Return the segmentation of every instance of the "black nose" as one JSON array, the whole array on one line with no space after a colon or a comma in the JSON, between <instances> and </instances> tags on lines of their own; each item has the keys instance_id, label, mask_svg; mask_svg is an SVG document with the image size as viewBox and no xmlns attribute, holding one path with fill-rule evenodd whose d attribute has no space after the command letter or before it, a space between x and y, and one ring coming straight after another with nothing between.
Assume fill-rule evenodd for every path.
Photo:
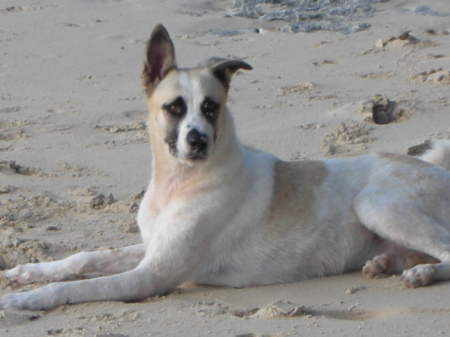
<instances>
[{"instance_id":1,"label":"black nose","mask_svg":"<svg viewBox=\"0 0 450 337\"><path fill-rule=\"evenodd\" d=\"M202 156L206 155L206 152L208 144L208 138L206 134L200 133L197 129L193 129L187 133L187 142L189 145L194 156L198 156L202 157Z\"/></svg>"}]
</instances>

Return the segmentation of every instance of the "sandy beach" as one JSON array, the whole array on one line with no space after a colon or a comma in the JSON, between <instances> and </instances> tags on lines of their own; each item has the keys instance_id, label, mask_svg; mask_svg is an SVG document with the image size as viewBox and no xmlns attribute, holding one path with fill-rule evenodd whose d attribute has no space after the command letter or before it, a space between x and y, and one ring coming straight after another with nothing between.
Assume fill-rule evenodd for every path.
<instances>
[{"instance_id":1,"label":"sandy beach","mask_svg":"<svg viewBox=\"0 0 450 337\"><path fill-rule=\"evenodd\" d=\"M344 23L352 26L364 21L364 29L350 34L322 29L308 33L293 33L282 20L253 19L237 16L232 1L118 0L3 0L0 5L0 271L19 264L59 259L78 252L124 246L141 242L135 219L140 200L150 178L152 160L144 121L147 111L140 79L145 42L156 23L164 23L174 40L179 66L193 66L210 56L243 59L254 67L251 72L239 72L232 80L229 103L240 139L249 146L272 152L284 160L292 160L354 155L377 151L417 154L424 142L433 139L450 139L450 3L446 0L387 1L372 3L373 14L360 20ZM54 310L33 312L10 310L0 311L0 335L6 337L41 336L86 336L109 337L162 336L233 336L237 337L288 336L446 336L450 330L450 281L419 289L404 289L398 276L368 280L359 272L348 274L281 285L235 289L184 285L168 296L149 299L139 303L102 302L58 307ZM39 285L20 286L0 278L0 294L32 289Z\"/></svg>"}]
</instances>

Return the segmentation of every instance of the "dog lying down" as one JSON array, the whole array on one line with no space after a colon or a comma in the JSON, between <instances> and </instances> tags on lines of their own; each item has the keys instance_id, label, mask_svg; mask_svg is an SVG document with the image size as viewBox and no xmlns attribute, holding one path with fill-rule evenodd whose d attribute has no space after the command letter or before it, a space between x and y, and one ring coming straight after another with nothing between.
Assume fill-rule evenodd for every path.
<instances>
[{"instance_id":1,"label":"dog lying down","mask_svg":"<svg viewBox=\"0 0 450 337\"><path fill-rule=\"evenodd\" d=\"M232 75L239 69L250 70L251 66L242 61L213 58L196 68L177 68L174 47L165 27L159 25L154 30L147 45L142 80L146 92L149 111L148 124L153 160L152 179L138 211L138 221L143 244L108 251L82 252L59 261L22 265L3 272L2 276L20 284L40 282L55 282L31 291L5 295L0 298L0 308L47 309L63 304L105 300L134 301L168 293L185 281L193 281L199 284L239 287L274 284L343 273L361 268L366 276L403 273L401 278L405 287L421 287L450 277L450 142L435 143L434 148L420 159L388 153L370 154L350 158L292 162L281 161L271 154L243 147L236 136L232 118L226 106L228 89ZM96 272L107 276L76 281L58 282Z\"/></svg>"}]
</instances>

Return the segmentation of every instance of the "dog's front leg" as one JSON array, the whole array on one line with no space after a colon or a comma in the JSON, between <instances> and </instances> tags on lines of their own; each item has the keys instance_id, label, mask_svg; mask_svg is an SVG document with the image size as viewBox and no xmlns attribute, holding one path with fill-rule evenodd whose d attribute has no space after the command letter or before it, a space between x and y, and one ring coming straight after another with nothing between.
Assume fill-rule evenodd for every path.
<instances>
[{"instance_id":1,"label":"dog's front leg","mask_svg":"<svg viewBox=\"0 0 450 337\"><path fill-rule=\"evenodd\" d=\"M202 260L209 251L209 237L204 234L205 230L196 226L190 226L185 224L183 219L177 219L186 225L183 229L177 221L164 223L155 231L146 248L145 257L135 269L120 274L78 281L52 283L44 287L30 291L14 294L8 294L0 297L0 308L10 308L34 310L44 310L64 304L100 301L135 301L142 300L150 296L168 293L180 284L193 276Z\"/></svg>"},{"instance_id":2,"label":"dog's front leg","mask_svg":"<svg viewBox=\"0 0 450 337\"><path fill-rule=\"evenodd\" d=\"M5 295L0 298L0 309L12 308L30 310L46 310L60 305L100 301L124 301L126 302L142 300L150 296L164 294L170 291L178 285L183 282L186 276L184 270L185 261L175 261L170 259L164 260L150 256L143 260L139 266L132 270L119 274L84 280L67 282L56 282L34 290L25 292Z\"/></svg>"},{"instance_id":3,"label":"dog's front leg","mask_svg":"<svg viewBox=\"0 0 450 337\"><path fill-rule=\"evenodd\" d=\"M0 273L0 276L11 280L20 284L24 284L61 281L66 280L73 277L78 278L88 273L111 274L121 273L135 268L141 261L145 254L145 248L144 244L141 244L132 246L110 250L89 252L82 252L61 260L56 261L22 265L19 265L9 270Z\"/></svg>"},{"instance_id":4,"label":"dog's front leg","mask_svg":"<svg viewBox=\"0 0 450 337\"><path fill-rule=\"evenodd\" d=\"M58 282L30 291L13 294L8 294L0 297L0 309L12 308L30 310L46 310L60 305L85 302L100 301L133 301L143 299L155 293L155 288L152 279L152 274L144 268L137 268L121 274L85 280L68 282Z\"/></svg>"}]
</instances>

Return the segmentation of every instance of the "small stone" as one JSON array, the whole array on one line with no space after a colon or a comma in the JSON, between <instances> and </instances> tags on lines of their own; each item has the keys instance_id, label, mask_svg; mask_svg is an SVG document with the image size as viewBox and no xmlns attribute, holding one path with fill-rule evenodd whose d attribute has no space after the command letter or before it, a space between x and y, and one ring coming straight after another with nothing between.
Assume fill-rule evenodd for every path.
<instances>
[{"instance_id":1,"label":"small stone","mask_svg":"<svg viewBox=\"0 0 450 337\"><path fill-rule=\"evenodd\" d=\"M115 200L112 194L107 195L106 198L104 194L98 194L94 196L93 196L90 201L90 204L93 209L99 209L106 205L110 205L114 203L116 201Z\"/></svg>"},{"instance_id":2,"label":"small stone","mask_svg":"<svg viewBox=\"0 0 450 337\"><path fill-rule=\"evenodd\" d=\"M432 147L432 143L430 140L426 140L420 144L408 147L407 149L407 153L408 155L417 156L423 155L425 152L429 151Z\"/></svg>"},{"instance_id":3,"label":"small stone","mask_svg":"<svg viewBox=\"0 0 450 337\"><path fill-rule=\"evenodd\" d=\"M105 199L104 203L107 205L110 205L114 203L115 201L115 200L112 194L109 194Z\"/></svg>"},{"instance_id":4,"label":"small stone","mask_svg":"<svg viewBox=\"0 0 450 337\"><path fill-rule=\"evenodd\" d=\"M376 41L375 46L378 48L384 48L386 44L384 40L382 39L380 39Z\"/></svg>"},{"instance_id":5,"label":"small stone","mask_svg":"<svg viewBox=\"0 0 450 337\"><path fill-rule=\"evenodd\" d=\"M60 228L54 225L50 225L45 228L47 231L56 231L60 230Z\"/></svg>"},{"instance_id":6,"label":"small stone","mask_svg":"<svg viewBox=\"0 0 450 337\"><path fill-rule=\"evenodd\" d=\"M52 336L61 334L63 331L63 329L49 329L51 330L47 330L47 335Z\"/></svg>"},{"instance_id":7,"label":"small stone","mask_svg":"<svg viewBox=\"0 0 450 337\"><path fill-rule=\"evenodd\" d=\"M91 198L90 204L93 209L98 209L102 207L105 203L105 197L103 194L99 194Z\"/></svg>"},{"instance_id":8,"label":"small stone","mask_svg":"<svg viewBox=\"0 0 450 337\"><path fill-rule=\"evenodd\" d=\"M355 287L347 288L345 291L346 294L355 294L357 292L365 289L365 287L361 286L359 287Z\"/></svg>"},{"instance_id":9,"label":"small stone","mask_svg":"<svg viewBox=\"0 0 450 337\"><path fill-rule=\"evenodd\" d=\"M10 193L15 190L14 186L8 185L2 185L0 188L0 194L5 194Z\"/></svg>"}]
</instances>

